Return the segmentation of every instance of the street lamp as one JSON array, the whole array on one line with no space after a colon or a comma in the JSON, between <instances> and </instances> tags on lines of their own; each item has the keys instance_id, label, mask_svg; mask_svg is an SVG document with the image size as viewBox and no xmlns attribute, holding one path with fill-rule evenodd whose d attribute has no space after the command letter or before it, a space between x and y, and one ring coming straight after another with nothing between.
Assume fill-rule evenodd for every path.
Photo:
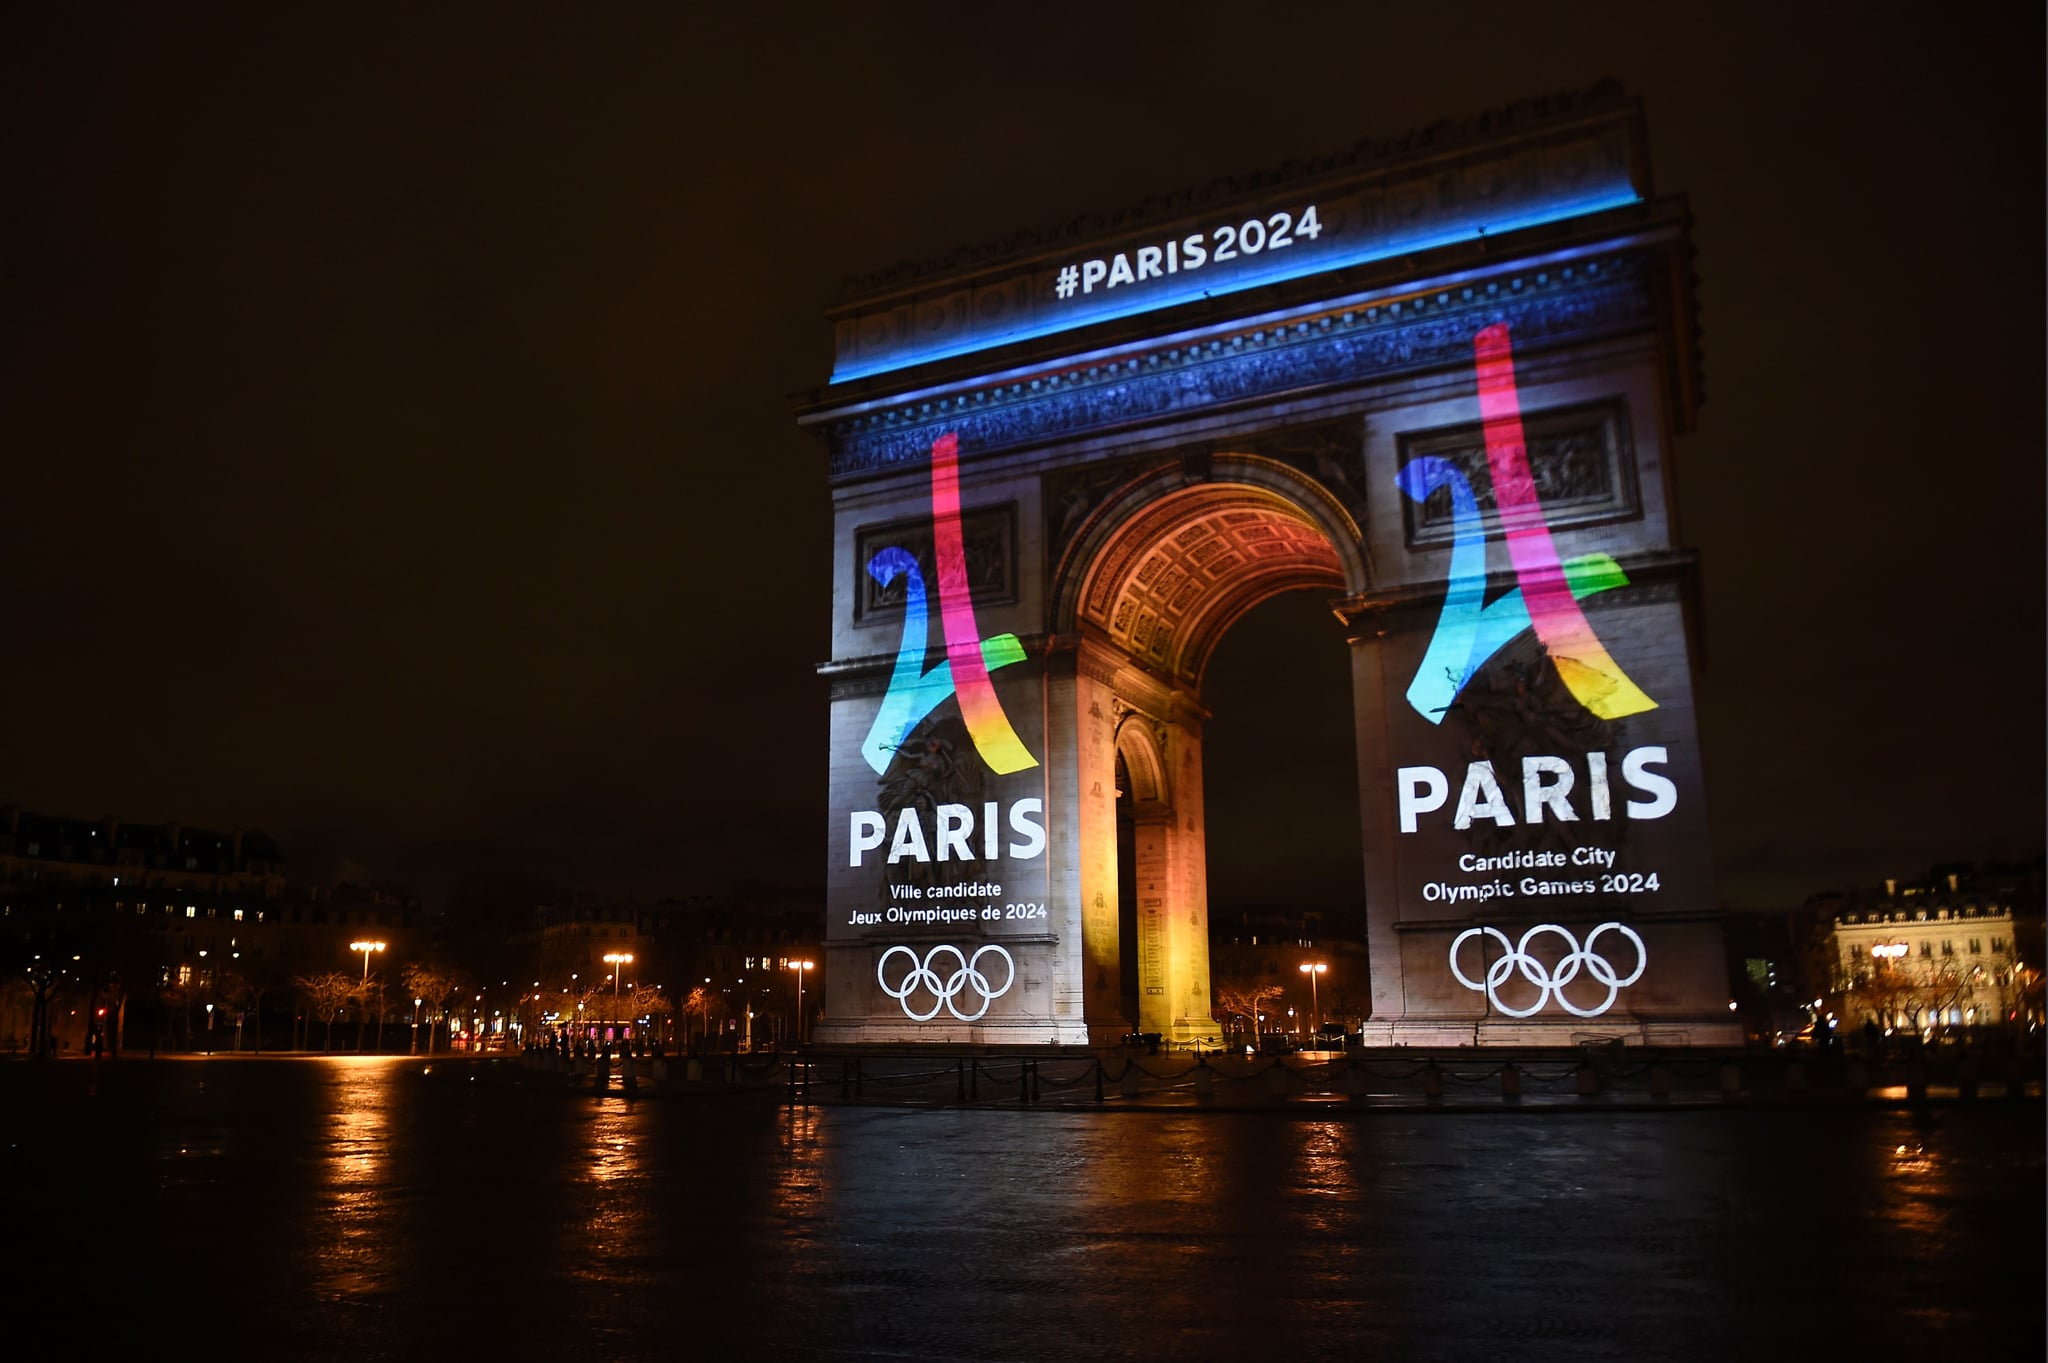
<instances>
[{"instance_id":1,"label":"street lamp","mask_svg":"<svg viewBox=\"0 0 2048 1363\"><path fill-rule=\"evenodd\" d=\"M805 959L789 962L789 968L796 972L797 986L797 1045L802 1046L804 1039L803 981L805 973L814 968L815 964L812 960Z\"/></svg>"},{"instance_id":2,"label":"street lamp","mask_svg":"<svg viewBox=\"0 0 2048 1363\"><path fill-rule=\"evenodd\" d=\"M612 974L615 988L614 1031L619 1030L620 994L620 978L622 965L634 962L633 953L606 953L601 959L613 967Z\"/></svg>"},{"instance_id":3,"label":"street lamp","mask_svg":"<svg viewBox=\"0 0 2048 1363\"><path fill-rule=\"evenodd\" d=\"M359 940L351 943L349 948L353 952L361 952L365 958L365 962L362 982L366 987L371 953L382 953L386 948L387 944L382 941Z\"/></svg>"},{"instance_id":4,"label":"street lamp","mask_svg":"<svg viewBox=\"0 0 2048 1363\"><path fill-rule=\"evenodd\" d=\"M1305 962L1299 965L1300 971L1308 976L1311 982L1312 994L1312 1031L1320 1035L1319 1001L1317 980L1320 974L1328 970L1328 963L1321 962L1309 963Z\"/></svg>"}]
</instances>

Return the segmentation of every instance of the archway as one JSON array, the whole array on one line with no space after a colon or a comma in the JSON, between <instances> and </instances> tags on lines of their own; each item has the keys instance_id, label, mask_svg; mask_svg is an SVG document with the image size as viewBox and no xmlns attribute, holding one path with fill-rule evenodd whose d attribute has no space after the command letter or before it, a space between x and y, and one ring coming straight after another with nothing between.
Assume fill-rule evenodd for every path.
<instances>
[{"instance_id":1,"label":"archway","mask_svg":"<svg viewBox=\"0 0 2048 1363\"><path fill-rule=\"evenodd\" d=\"M1058 632L1079 637L1078 710L1110 727L1109 741L1080 744L1082 901L1113 905L1087 943L1086 975L1096 982L1087 1009L1091 1034L1100 1039L1113 1022L1187 1043L1217 1041L1221 1031L1211 1014L1206 816L1202 780L1203 673L1218 641L1243 614L1282 592L1310 588L1338 597L1364 591L1368 575L1348 513L1296 470L1257 455L1215 454L1197 477L1178 464L1146 472L1107 498L1077 534L1056 572L1050 612Z\"/></svg>"}]
</instances>

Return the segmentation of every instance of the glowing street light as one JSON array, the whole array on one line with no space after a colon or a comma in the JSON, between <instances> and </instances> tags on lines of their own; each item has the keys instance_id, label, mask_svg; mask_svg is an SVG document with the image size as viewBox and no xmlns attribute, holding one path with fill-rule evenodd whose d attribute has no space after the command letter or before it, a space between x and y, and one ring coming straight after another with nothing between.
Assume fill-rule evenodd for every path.
<instances>
[{"instance_id":1,"label":"glowing street light","mask_svg":"<svg viewBox=\"0 0 2048 1363\"><path fill-rule=\"evenodd\" d=\"M614 980L615 992L614 1025L617 1025L619 1018L620 981L621 967L632 962L634 958L632 953L606 953L601 959L613 967L612 975Z\"/></svg>"},{"instance_id":2,"label":"glowing street light","mask_svg":"<svg viewBox=\"0 0 2048 1363\"><path fill-rule=\"evenodd\" d=\"M387 945L384 941L359 940L351 943L349 948L353 952L361 952L365 958L365 962L362 982L366 986L371 954L384 952Z\"/></svg>"},{"instance_id":3,"label":"glowing street light","mask_svg":"<svg viewBox=\"0 0 2048 1363\"><path fill-rule=\"evenodd\" d=\"M805 973L813 969L816 963L808 959L789 962L789 968L796 972L797 986L797 1045L802 1046L804 1039L803 984Z\"/></svg>"},{"instance_id":4,"label":"glowing street light","mask_svg":"<svg viewBox=\"0 0 2048 1363\"><path fill-rule=\"evenodd\" d=\"M1320 962L1310 963L1304 962L1299 967L1300 971L1308 976L1311 982L1312 994L1312 1031L1316 1034L1320 1033L1319 1002L1317 981L1320 974L1328 970L1328 963Z\"/></svg>"}]
</instances>

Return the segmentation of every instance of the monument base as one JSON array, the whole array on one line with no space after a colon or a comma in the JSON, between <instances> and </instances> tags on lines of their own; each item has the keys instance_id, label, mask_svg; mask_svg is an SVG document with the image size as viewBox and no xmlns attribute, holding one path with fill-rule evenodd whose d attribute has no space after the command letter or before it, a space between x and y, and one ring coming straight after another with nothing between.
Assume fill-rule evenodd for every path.
<instances>
[{"instance_id":1,"label":"monument base","mask_svg":"<svg viewBox=\"0 0 2048 1363\"><path fill-rule=\"evenodd\" d=\"M1362 1028L1363 1044L1368 1048L1386 1046L1435 1047L1538 1047L1571 1048L1620 1042L1623 1046L1712 1048L1741 1046L1746 1042L1741 1026L1729 1016L1700 1016L1571 1018L1563 1019L1515 1019L1496 1016L1460 1020L1451 1018L1368 1020Z\"/></svg>"},{"instance_id":2,"label":"monument base","mask_svg":"<svg viewBox=\"0 0 2048 1363\"><path fill-rule=\"evenodd\" d=\"M1088 1048L1093 1041L1084 1022L1043 1019L1005 1019L972 1022L868 1019L840 1022L821 1018L811 1030L810 1041L818 1046L856 1047L886 1045L951 1046L1014 1050L1052 1046Z\"/></svg>"}]
</instances>

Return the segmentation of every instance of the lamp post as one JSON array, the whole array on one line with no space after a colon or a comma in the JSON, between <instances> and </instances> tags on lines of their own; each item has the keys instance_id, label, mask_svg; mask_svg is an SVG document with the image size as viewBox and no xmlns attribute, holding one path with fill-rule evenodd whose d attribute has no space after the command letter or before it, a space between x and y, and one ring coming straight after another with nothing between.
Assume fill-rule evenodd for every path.
<instances>
[{"instance_id":1,"label":"lamp post","mask_svg":"<svg viewBox=\"0 0 2048 1363\"><path fill-rule=\"evenodd\" d=\"M384 941L359 940L350 943L350 951L364 954L365 961L362 982L366 988L371 954L384 952L387 945Z\"/></svg>"},{"instance_id":2,"label":"lamp post","mask_svg":"<svg viewBox=\"0 0 2048 1363\"><path fill-rule=\"evenodd\" d=\"M1893 975L1897 961L1907 955L1909 950L1908 944L1901 940L1890 943L1879 943L1872 946L1871 955L1876 962L1878 971L1886 976L1888 982L1894 987L1896 983ZM1888 1031L1898 1025L1895 1013L1884 1020ZM1880 993L1880 998L1889 1000L1892 996L1889 988Z\"/></svg>"},{"instance_id":3,"label":"lamp post","mask_svg":"<svg viewBox=\"0 0 2048 1363\"><path fill-rule=\"evenodd\" d=\"M416 997L414 1001L414 1011L411 1024L412 1036L411 1053L417 1054L417 1041L418 1015L424 1000L420 997Z\"/></svg>"},{"instance_id":4,"label":"lamp post","mask_svg":"<svg viewBox=\"0 0 2048 1363\"><path fill-rule=\"evenodd\" d=\"M808 959L789 962L789 968L796 972L797 988L797 1043L799 1047L803 1044L804 1036L803 984L805 973L814 968L815 963Z\"/></svg>"},{"instance_id":5,"label":"lamp post","mask_svg":"<svg viewBox=\"0 0 2048 1363\"><path fill-rule=\"evenodd\" d=\"M1309 963L1305 962L1299 966L1300 971L1310 978L1312 993L1312 1032L1320 1035L1319 997L1317 981L1320 974L1328 970L1328 963L1320 962Z\"/></svg>"},{"instance_id":6,"label":"lamp post","mask_svg":"<svg viewBox=\"0 0 2048 1363\"><path fill-rule=\"evenodd\" d=\"M606 953L602 959L613 967L612 972L615 990L615 1002L613 1022L614 1032L620 1031L620 978L622 965L631 963L634 959L633 953Z\"/></svg>"}]
</instances>

